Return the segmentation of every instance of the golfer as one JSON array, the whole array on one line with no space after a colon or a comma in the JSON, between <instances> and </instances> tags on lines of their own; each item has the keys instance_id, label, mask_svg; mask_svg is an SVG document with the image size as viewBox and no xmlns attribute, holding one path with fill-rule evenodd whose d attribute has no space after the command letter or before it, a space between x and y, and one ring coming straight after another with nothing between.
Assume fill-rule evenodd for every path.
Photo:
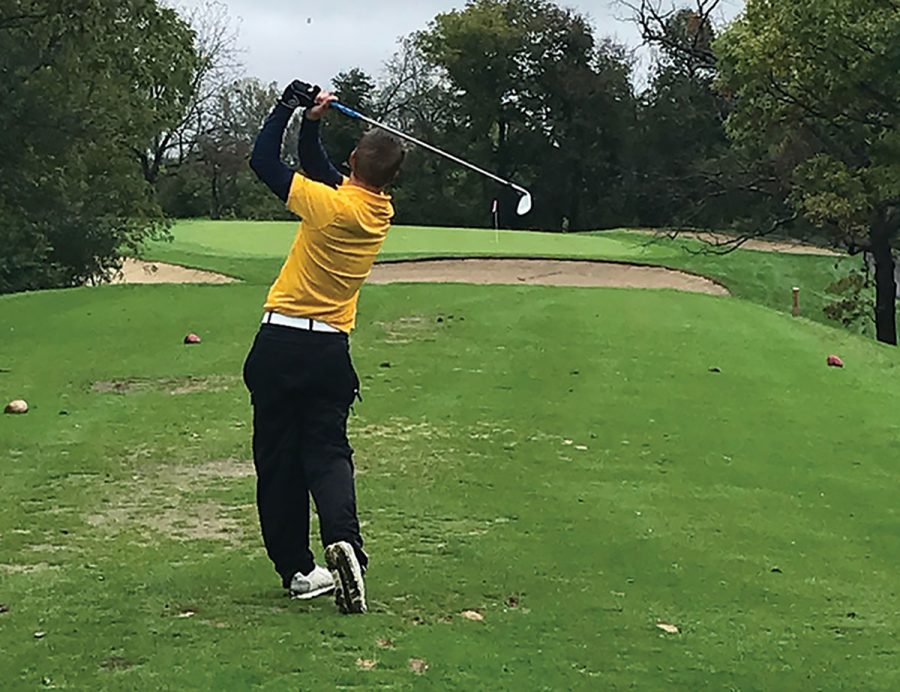
<instances>
[{"instance_id":1,"label":"golfer","mask_svg":"<svg viewBox=\"0 0 900 692\"><path fill-rule=\"evenodd\" d=\"M282 583L294 598L308 599L334 591L336 605L343 613L362 613L367 610L363 577L368 563L358 522L352 454L346 431L349 408L359 393L359 381L351 362L348 337L355 324L358 294L388 233L394 210L384 188L395 179L405 156L401 141L378 129L369 130L349 157L350 177L342 176L330 162L320 142L319 124L336 97L313 86L295 80L271 112L255 142L250 165L259 178L302 220L279 276L268 293L261 326L244 365L244 381L251 394L253 413L253 450L257 479L257 503L264 543ZM297 173L281 161L281 146L287 124L297 108L306 108L299 135L299 158L304 174ZM316 565L309 543L310 494L316 506L328 570Z\"/></svg>"}]
</instances>

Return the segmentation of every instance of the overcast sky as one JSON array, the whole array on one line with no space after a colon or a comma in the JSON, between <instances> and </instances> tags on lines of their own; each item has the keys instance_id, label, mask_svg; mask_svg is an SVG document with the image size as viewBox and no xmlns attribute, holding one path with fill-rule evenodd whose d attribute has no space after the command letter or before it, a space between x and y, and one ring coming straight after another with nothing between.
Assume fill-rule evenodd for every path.
<instances>
[{"instance_id":1,"label":"overcast sky","mask_svg":"<svg viewBox=\"0 0 900 692\"><path fill-rule=\"evenodd\" d=\"M359 66L371 75L378 75L382 65L394 52L397 40L413 31L425 28L434 15L466 6L464 0L218 0L227 7L239 33L239 41L248 75L282 84L296 78L324 85L338 72ZM637 45L641 42L634 26L622 20L625 12L617 3L606 0L564 0L558 4L576 9L591 18L599 36L612 36L630 45ZM731 18L743 5L743 0L723 0L724 15ZM173 6L191 9L210 0L170 0Z\"/></svg>"}]
</instances>

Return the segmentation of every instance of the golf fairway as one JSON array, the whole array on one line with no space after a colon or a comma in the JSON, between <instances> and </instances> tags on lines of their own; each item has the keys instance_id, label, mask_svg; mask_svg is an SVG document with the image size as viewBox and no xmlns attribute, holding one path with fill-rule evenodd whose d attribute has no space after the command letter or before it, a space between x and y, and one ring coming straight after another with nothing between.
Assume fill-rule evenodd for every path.
<instances>
[{"instance_id":1,"label":"golf fairway","mask_svg":"<svg viewBox=\"0 0 900 692\"><path fill-rule=\"evenodd\" d=\"M4 510L0 517L1 678L14 690L41 687L109 689L316 689L340 686L455 689L896 689L897 568L900 549L894 480L898 431L895 352L869 341L734 299L640 290L398 285L365 288L353 350L365 397L351 420L363 529L373 561L368 579L370 615L342 618L328 599L303 604L284 598L262 548L255 517L248 400L238 375L253 334L264 286L115 286L0 298L2 391L29 400L29 415L0 417ZM825 355L840 351L847 369L827 369ZM187 330L203 335L199 347L180 344ZM674 624L680 633L667 634L657 624Z\"/></svg>"}]
</instances>

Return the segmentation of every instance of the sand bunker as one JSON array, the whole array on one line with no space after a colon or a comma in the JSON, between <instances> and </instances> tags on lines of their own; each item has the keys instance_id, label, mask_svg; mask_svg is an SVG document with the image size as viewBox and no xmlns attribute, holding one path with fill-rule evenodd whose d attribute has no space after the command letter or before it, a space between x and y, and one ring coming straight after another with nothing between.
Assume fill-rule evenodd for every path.
<instances>
[{"instance_id":1,"label":"sand bunker","mask_svg":"<svg viewBox=\"0 0 900 692\"><path fill-rule=\"evenodd\" d=\"M372 284L409 283L452 283L586 287L608 287L670 289L715 295L729 295L727 289L707 278L665 268L605 262L573 260L523 259L447 259L394 262L375 265L368 282Z\"/></svg>"},{"instance_id":2,"label":"sand bunker","mask_svg":"<svg viewBox=\"0 0 900 692\"><path fill-rule=\"evenodd\" d=\"M121 276L113 280L113 284L161 284L194 283L219 284L236 283L237 279L221 274L159 262L149 262L133 259L126 259L123 264Z\"/></svg>"},{"instance_id":3,"label":"sand bunker","mask_svg":"<svg viewBox=\"0 0 900 692\"><path fill-rule=\"evenodd\" d=\"M409 283L462 283L488 285L534 285L584 287L665 288L716 295L729 295L727 289L707 278L666 268L597 261L505 258L487 259L435 259L382 263L374 267L368 282L372 284ZM237 282L234 278L211 272L158 262L149 262L127 259L123 267L122 276L113 283L136 284L199 283L225 284Z\"/></svg>"}]
</instances>

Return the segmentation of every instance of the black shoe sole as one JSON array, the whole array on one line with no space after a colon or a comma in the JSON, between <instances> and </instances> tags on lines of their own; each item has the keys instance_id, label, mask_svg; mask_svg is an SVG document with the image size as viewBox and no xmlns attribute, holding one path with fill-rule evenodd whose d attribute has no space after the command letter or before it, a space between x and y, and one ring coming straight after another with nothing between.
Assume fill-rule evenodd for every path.
<instances>
[{"instance_id":1,"label":"black shoe sole","mask_svg":"<svg viewBox=\"0 0 900 692\"><path fill-rule=\"evenodd\" d=\"M365 595L365 589L361 569L351 546L346 543L337 543L327 547L325 553L327 565L333 575L335 583L335 602L340 611L345 614L361 614L367 611Z\"/></svg>"}]
</instances>

